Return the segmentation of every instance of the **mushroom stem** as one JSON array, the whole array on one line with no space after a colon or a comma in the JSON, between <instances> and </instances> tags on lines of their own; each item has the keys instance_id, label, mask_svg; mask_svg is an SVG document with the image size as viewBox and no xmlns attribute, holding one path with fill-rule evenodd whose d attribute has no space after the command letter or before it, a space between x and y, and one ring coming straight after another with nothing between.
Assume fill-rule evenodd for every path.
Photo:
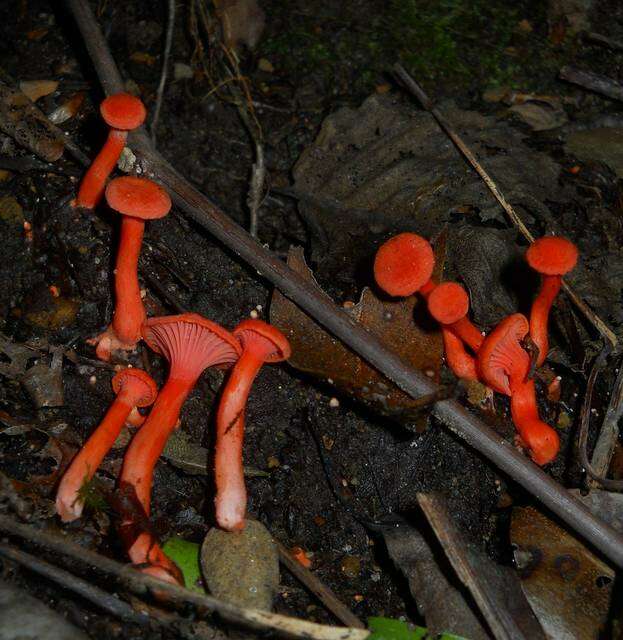
<instances>
[{"instance_id":1,"label":"mushroom stem","mask_svg":"<svg viewBox=\"0 0 623 640\"><path fill-rule=\"evenodd\" d=\"M467 344L474 353L477 353L481 346L484 340L484 337L479 329L466 317L465 317L447 326L452 332L466 344Z\"/></svg>"},{"instance_id":2,"label":"mushroom stem","mask_svg":"<svg viewBox=\"0 0 623 640\"><path fill-rule=\"evenodd\" d=\"M530 455L536 464L543 465L554 460L559 450L559 437L555 430L539 418L534 380L511 381L511 413L513 421L522 440L530 451Z\"/></svg>"},{"instance_id":3,"label":"mushroom stem","mask_svg":"<svg viewBox=\"0 0 623 640\"><path fill-rule=\"evenodd\" d=\"M58 489L56 500L56 509L63 522L70 522L80 517L82 513L84 505L79 495L81 487L92 479L103 459L114 443L134 405L131 392L122 391L116 398L100 424L74 459L62 479Z\"/></svg>"},{"instance_id":4,"label":"mushroom stem","mask_svg":"<svg viewBox=\"0 0 623 640\"><path fill-rule=\"evenodd\" d=\"M145 224L144 220L131 216L123 215L121 223L121 232L116 262L115 275L115 310L112 323L115 335L122 343L133 346L141 339L141 327L146 318L146 314L140 292L140 288L138 280L138 262L140 254Z\"/></svg>"},{"instance_id":5,"label":"mushroom stem","mask_svg":"<svg viewBox=\"0 0 623 640\"><path fill-rule=\"evenodd\" d=\"M263 360L258 359L254 354L248 351L245 350L231 372L229 379L223 392L216 419L217 429L217 436L215 453L216 519L220 527L229 531L243 530L246 510L247 498L244 476L242 454L243 450L246 403L254 380L263 364Z\"/></svg>"},{"instance_id":6,"label":"mushroom stem","mask_svg":"<svg viewBox=\"0 0 623 640\"><path fill-rule=\"evenodd\" d=\"M76 200L76 206L91 209L100 201L103 195L107 178L113 171L127 141L128 132L111 128L105 144L91 164L82 181Z\"/></svg>"},{"instance_id":7,"label":"mushroom stem","mask_svg":"<svg viewBox=\"0 0 623 640\"><path fill-rule=\"evenodd\" d=\"M530 316L530 336L539 350L536 366L541 366L547 357L549 347L548 334L548 324L549 314L554 301L561 287L561 276L553 275L542 275L542 281L541 288L532 305Z\"/></svg>"},{"instance_id":8,"label":"mushroom stem","mask_svg":"<svg viewBox=\"0 0 623 640\"><path fill-rule=\"evenodd\" d=\"M468 354L464 347L463 342L451 329L443 326L441 327L445 354L447 364L458 378L469 380L478 380L477 368L475 358Z\"/></svg>"},{"instance_id":9,"label":"mushroom stem","mask_svg":"<svg viewBox=\"0 0 623 640\"><path fill-rule=\"evenodd\" d=\"M185 380L170 378L161 389L149 415L138 433L134 436L126 453L124 460L120 482L132 485L136 491L136 495L146 514L150 514L150 498L154 467L163 450L168 438L175 428L182 407L196 380Z\"/></svg>"}]
</instances>

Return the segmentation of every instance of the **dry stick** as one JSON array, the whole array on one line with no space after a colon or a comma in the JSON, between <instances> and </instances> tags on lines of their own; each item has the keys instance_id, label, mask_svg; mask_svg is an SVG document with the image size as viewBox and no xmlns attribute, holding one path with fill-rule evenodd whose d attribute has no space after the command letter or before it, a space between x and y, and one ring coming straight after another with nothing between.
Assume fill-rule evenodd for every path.
<instances>
[{"instance_id":1,"label":"dry stick","mask_svg":"<svg viewBox=\"0 0 623 640\"><path fill-rule=\"evenodd\" d=\"M138 155L145 170L168 189L175 203L190 218L209 232L265 278L279 288L283 294L365 360L415 399L437 392L439 387L419 371L415 370L342 309L336 306L331 299L260 244L182 177L158 154L154 152L145 133L140 131L131 138L131 146ZM623 536L606 523L592 514L587 507L479 419L453 399L437 402L432 413L450 429L532 494L586 540L600 550L618 566L623 567ZM115 93L122 85L120 76L93 14L85 0L65 0L73 14L103 86L108 93Z\"/></svg>"},{"instance_id":2,"label":"dry stick","mask_svg":"<svg viewBox=\"0 0 623 640\"><path fill-rule=\"evenodd\" d=\"M346 625L355 628L365 628L365 626L337 597L330 588L329 588L308 569L301 565L279 541L275 540L279 554L279 558L283 565L321 601L329 611L330 611L342 622Z\"/></svg>"},{"instance_id":3,"label":"dry stick","mask_svg":"<svg viewBox=\"0 0 623 640\"><path fill-rule=\"evenodd\" d=\"M161 74L159 85L157 91L157 97L153 116L151 124L151 138L152 144L156 144L157 127L159 119L163 98L164 91L166 83L169 60L171 52L175 19L175 0L169 0L168 5L168 18Z\"/></svg>"},{"instance_id":4,"label":"dry stick","mask_svg":"<svg viewBox=\"0 0 623 640\"><path fill-rule=\"evenodd\" d=\"M0 543L0 556L17 563L73 592L94 604L98 607L122 620L143 626L148 625L150 621L149 616L138 613L127 603L82 579L68 572L31 555L6 544Z\"/></svg>"},{"instance_id":5,"label":"dry stick","mask_svg":"<svg viewBox=\"0 0 623 640\"><path fill-rule=\"evenodd\" d=\"M498 188L495 182L482 166L464 141L454 130L450 124L434 105L430 99L420 87L400 64L395 64L394 70L398 77L402 80L406 87L420 102L425 109L431 113L441 127L450 138L469 163L482 179L493 195L504 210L512 223L530 243L535 239L520 217ZM614 348L618 344L618 339L611 329L588 306L563 279L563 288L577 308L585 317Z\"/></svg>"},{"instance_id":6,"label":"dry stick","mask_svg":"<svg viewBox=\"0 0 623 640\"><path fill-rule=\"evenodd\" d=\"M591 42L597 44L605 46L613 50L623 51L623 42L617 41L598 33L592 32L587 32L582 35L583 40Z\"/></svg>"},{"instance_id":7,"label":"dry stick","mask_svg":"<svg viewBox=\"0 0 623 640\"><path fill-rule=\"evenodd\" d=\"M607 344L595 359L588 378L585 396L580 415L580 427L578 445L580 461L586 472L596 483L611 491L623 491L623 480L616 480L605 478L603 468L595 469L588 457L588 436L590 420L592 398L595 384L598 374L606 365L611 349ZM615 391L618 395L615 401L616 413L620 413L621 375L619 374ZM616 430L616 424L611 426ZM606 427L606 419L603 426ZM606 467L610 459L608 457ZM609 406L607 417L610 410Z\"/></svg>"},{"instance_id":8,"label":"dry stick","mask_svg":"<svg viewBox=\"0 0 623 640\"><path fill-rule=\"evenodd\" d=\"M278 633L282 635L317 640L362 640L370 634L367 630L322 625L277 614L237 606L206 595L201 595L179 586L167 583L147 575L135 569L130 565L125 565L89 550L65 539L17 522L5 515L0 515L0 530L8 534L22 538L44 548L95 568L107 575L116 577L128 589L140 597L149 594L162 594L168 602L177 606L192 604L200 613L205 611L216 612L233 623L263 631Z\"/></svg>"},{"instance_id":9,"label":"dry stick","mask_svg":"<svg viewBox=\"0 0 623 640\"><path fill-rule=\"evenodd\" d=\"M559 73L560 78L583 88L616 100L623 101L623 85L616 81L608 77L590 72L580 70L570 66L564 66Z\"/></svg>"}]
</instances>

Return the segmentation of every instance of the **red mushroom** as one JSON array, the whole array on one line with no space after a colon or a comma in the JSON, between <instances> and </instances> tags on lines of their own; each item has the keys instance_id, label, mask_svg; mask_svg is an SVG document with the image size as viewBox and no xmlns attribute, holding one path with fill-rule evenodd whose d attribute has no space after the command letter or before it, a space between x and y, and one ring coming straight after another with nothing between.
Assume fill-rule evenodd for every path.
<instances>
[{"instance_id":1,"label":"red mushroom","mask_svg":"<svg viewBox=\"0 0 623 640\"><path fill-rule=\"evenodd\" d=\"M448 328L466 343L474 352L478 351L483 342L484 338L480 330L471 323L467 316L469 309L469 298L467 292L460 284L453 282L445 282L438 285L432 290L427 299L429 312L441 324Z\"/></svg>"},{"instance_id":2,"label":"red mushroom","mask_svg":"<svg viewBox=\"0 0 623 640\"><path fill-rule=\"evenodd\" d=\"M374 276L379 287L391 296L409 296L418 291L424 294L431 290L434 285L431 281L435 260L432 248L429 242L417 234L411 233L403 233L389 239L377 251L374 263Z\"/></svg>"},{"instance_id":3,"label":"red mushroom","mask_svg":"<svg viewBox=\"0 0 623 640\"><path fill-rule=\"evenodd\" d=\"M244 434L244 420L246 404L252 384L263 364L280 362L289 358L291 351L288 341L278 329L260 320L244 320L234 329L233 333L242 345L242 354L230 373L229 379L223 391L217 414L217 435L215 455L216 499L216 517L218 525L229 532L244 529L247 498L243 472L242 453Z\"/></svg>"},{"instance_id":4,"label":"red mushroom","mask_svg":"<svg viewBox=\"0 0 623 640\"><path fill-rule=\"evenodd\" d=\"M161 218L169 213L171 206L171 200L165 190L149 179L128 176L114 179L106 187L106 200L112 209L122 214L120 238L115 269L115 309L111 326L93 341L97 343L96 353L100 359L109 360L112 351L134 349L141 336L141 327L146 317L138 279L138 263L144 230L145 220Z\"/></svg>"},{"instance_id":5,"label":"red mushroom","mask_svg":"<svg viewBox=\"0 0 623 640\"><path fill-rule=\"evenodd\" d=\"M450 329L442 326L442 335L446 360L447 364L457 377L466 380L479 380L478 371L475 358L467 352L461 339Z\"/></svg>"},{"instance_id":6,"label":"red mushroom","mask_svg":"<svg viewBox=\"0 0 623 640\"><path fill-rule=\"evenodd\" d=\"M145 407L151 405L157 397L157 387L152 378L145 372L139 369L127 368L116 374L111 381L116 398L102 421L75 458L64 475L59 486L56 499L56 510L64 522L72 521L80 517L84 506L80 496L80 488L92 479L102 460L114 443L131 411L137 407Z\"/></svg>"},{"instance_id":7,"label":"red mushroom","mask_svg":"<svg viewBox=\"0 0 623 640\"><path fill-rule=\"evenodd\" d=\"M93 208L100 200L104 192L105 182L115 167L127 140L128 131L135 129L142 125L146 117L146 110L140 99L125 93L118 93L107 98L100 104L100 111L103 118L111 128L106 143L92 163L82 181L76 200L76 206L87 208Z\"/></svg>"},{"instance_id":8,"label":"red mushroom","mask_svg":"<svg viewBox=\"0 0 623 640\"><path fill-rule=\"evenodd\" d=\"M485 339L478 353L478 366L482 380L496 391L511 396L511 412L514 423L523 442L527 447L533 460L538 464L542 465L552 461L557 455L559 448L559 439L557 433L548 425L539 419L534 382L526 379L530 368L530 357L522 347L520 342L529 332L529 321L521 314L513 314L502 321Z\"/></svg>"},{"instance_id":9,"label":"red mushroom","mask_svg":"<svg viewBox=\"0 0 623 640\"><path fill-rule=\"evenodd\" d=\"M576 265L578 257L578 249L574 244L565 238L547 236L537 240L531 244L526 253L526 260L531 267L542 275L542 283L540 291L532 306L530 317L530 337L539 350L536 366L541 366L546 359L549 347L548 336L548 317L553 302L561 287L562 277L572 270Z\"/></svg>"},{"instance_id":10,"label":"red mushroom","mask_svg":"<svg viewBox=\"0 0 623 640\"><path fill-rule=\"evenodd\" d=\"M168 359L170 364L169 377L161 390L147 419L130 444L125 457L120 481L122 486L134 487L137 499L148 517L150 512L150 498L154 467L170 434L176 426L181 408L203 371L211 366L230 367L239 357L242 350L239 342L233 335L218 325L197 314L190 313L180 315L148 319L143 326L143 337L148 346ZM129 545L128 554L135 564L150 563L150 556L158 554L155 541L148 532L144 532ZM122 527L131 526L132 522L122 522Z\"/></svg>"}]
</instances>

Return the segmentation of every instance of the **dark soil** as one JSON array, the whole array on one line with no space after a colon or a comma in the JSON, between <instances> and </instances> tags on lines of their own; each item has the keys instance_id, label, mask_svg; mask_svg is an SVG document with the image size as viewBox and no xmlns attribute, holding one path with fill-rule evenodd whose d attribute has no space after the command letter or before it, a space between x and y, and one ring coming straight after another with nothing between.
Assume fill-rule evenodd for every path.
<instances>
[{"instance_id":1,"label":"dark soil","mask_svg":"<svg viewBox=\"0 0 623 640\"><path fill-rule=\"evenodd\" d=\"M351 514L376 520L396 511L416 523L423 520L415 501L415 490L439 490L445 495L462 532L500 561L511 562L507 530L511 502L528 501L485 461L434 422L417 435L367 411L351 399L341 398L338 408L328 404L335 391L285 366L266 366L256 381L247 414L245 465L266 473L248 478L249 510L287 547L299 546L312 553L314 570L358 616L404 616L421 623L405 583L386 556L384 545ZM268 26L255 52L242 51L242 70L248 75L265 139L270 186L281 187L291 184L291 170L303 150L312 143L324 118L341 106L357 107L374 90L398 92L386 72L400 58L435 98L453 98L461 107L496 113L505 106L482 102L483 90L501 86L542 93L576 94L555 79L561 64L572 63L614 77L623 77L623 56L583 45L572 35L552 43L544 2L380 2L374 1L311 3L262 0ZM105 328L112 314L111 277L116 235L114 215L101 206L91 217L69 207L82 169L67 157L54 172L12 171L1 174L0 197L16 200L24 219L0 219L0 330L16 342L37 342L44 355L48 345L64 345L72 353L61 369L66 401L61 408L36 408L16 376L0 378L0 421L5 427L16 421L29 427L0 436L0 470L10 478L38 486L42 523L55 530L61 527L46 507L53 490L39 480L52 475L59 461L46 447L50 435L77 446L87 438L112 400L112 367L100 366L86 340ZM266 320L272 288L177 210L166 218L147 227L140 269L150 315L177 313L182 306L231 328L253 310ZM206 78L195 72L194 79L169 79L158 129L158 149L185 176L243 226L248 226L246 199L254 148L234 108L217 96ZM87 95L79 113L61 126L90 157L106 135L96 111L102 92L69 15L44 0L26 0L0 4L0 65L11 80L57 79L58 90L37 102L46 114L81 90ZM165 2L98 2L98 16L122 75L152 109L160 71ZM189 476L163 460L156 468L153 497L154 525L164 539L174 533L199 543L213 522L211 480L203 476ZM170 637L126 626L25 572L5 567L6 573L64 613L93 638ZM260 211L259 239L283 256L291 244L309 247L308 230L293 201L274 194ZM223 374L209 370L200 380L183 409L181 429L196 443L211 448L213 419ZM621 187L609 168L597 164L585 172L586 193L598 185L600 202L579 202L576 211L560 212L562 226L572 231L593 204L621 216ZM333 624L335 620L284 570L276 611ZM109 516L96 513L66 529L80 541L123 561ZM583 385L582 357L560 344L566 409L572 415ZM188 30L188 2L179 4L172 62L193 66L195 43ZM595 2L592 29L607 35L623 28L623 5L606 0ZM585 95L567 110L571 118L586 120L616 110L610 101ZM555 135L538 136L519 123L529 145L546 151L564 166L573 166ZM129 361L149 368L159 383L164 382L165 364L144 346ZM109 488L120 468L123 448L112 452L99 476ZM580 477L573 463L556 466L556 477L576 484ZM329 483L333 472L347 489L349 509L337 499ZM28 157L12 140L2 135L1 156ZM608 373L594 404L599 409L613 380ZM314 434L333 443L321 457ZM359 570L343 571L347 555L359 560ZM259 59L269 59L275 71L260 71ZM25 236L23 220L32 224L32 241ZM517 25L526 19L533 29L523 34ZM589 354L592 348L583 327L582 340Z\"/></svg>"}]
</instances>

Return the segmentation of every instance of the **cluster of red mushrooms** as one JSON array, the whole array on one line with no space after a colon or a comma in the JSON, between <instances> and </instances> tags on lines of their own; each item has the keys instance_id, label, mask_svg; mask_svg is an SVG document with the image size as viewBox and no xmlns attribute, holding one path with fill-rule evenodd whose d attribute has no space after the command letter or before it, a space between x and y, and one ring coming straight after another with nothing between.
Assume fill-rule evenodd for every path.
<instances>
[{"instance_id":1,"label":"cluster of red mushrooms","mask_svg":"<svg viewBox=\"0 0 623 640\"><path fill-rule=\"evenodd\" d=\"M230 370L219 404L216 419L217 438L215 451L216 521L223 530L234 532L244 529L247 502L242 457L246 403L254 380L262 365L286 360L290 354L289 342L276 328L260 320L243 320L231 332L214 322L194 313L147 318L141 295L137 271L145 221L163 218L171 208L170 196L156 183L141 177L120 177L107 181L125 146L128 132L142 125L146 116L145 107L138 98L122 92L103 100L100 111L110 130L107 141L87 172L80 186L74 205L83 210L93 210L104 197L109 208L121 214L121 230L115 270L115 308L112 322L105 332L91 341L99 358L109 360L114 352L133 350L140 340L169 361L169 376L161 390L144 370L132 367L121 370L113 377L112 384L116 397L102 421L76 456L62 478L57 493L55 509L65 523L81 518L84 506L84 492L126 422L140 427L130 444L124 458L118 493L125 505L119 531L131 562L142 570L165 581L183 584L183 578L177 566L165 555L148 526L153 470L170 434L176 429L183 404L204 370L210 367ZM150 406L151 410L145 420L137 409Z\"/></svg>"},{"instance_id":2,"label":"cluster of red mushrooms","mask_svg":"<svg viewBox=\"0 0 623 640\"><path fill-rule=\"evenodd\" d=\"M118 491L131 504L120 524L120 534L132 562L146 572L169 582L184 583L178 567L165 555L147 526L154 467L169 437L178 425L181 408L204 370L210 367L230 369L216 415L217 436L215 453L216 521L221 528L233 532L244 529L247 501L242 462L245 407L254 380L263 364L284 361L291 355L288 341L276 328L260 320L243 320L230 332L214 322L194 313L147 318L142 299L137 272L145 221L163 218L171 208L170 196L158 184L142 177L119 177L108 181L126 144L128 132L142 125L147 113L140 99L124 93L108 97L101 105L101 115L110 127L108 139L83 179L74 206L92 211L104 197L108 206L122 216L115 272L115 312L108 330L91 341L100 359L109 360L113 352L133 350L140 340L169 361L169 376L161 390L145 371L129 366L116 374L111 382L116 396L104 418L72 462L57 488L56 509L63 521L69 522L81 517L84 506L84 487L90 482L126 422L140 427L125 453ZM548 352L547 322L550 309L561 285L561 277L575 266L578 251L570 241L557 237L546 237L533 243L525 254L529 264L543 276L542 288L531 309L530 320L518 313L505 318L486 337L468 320L469 298L464 288L456 282L433 282L434 253L429 242L414 233L404 233L390 239L377 252L374 268L377 284L391 296L408 296L418 292L427 302L430 313L441 325L447 363L460 379L479 380L498 392L510 396L512 417L522 440L536 464L550 463L557 455L560 440L554 430L539 419L532 369L542 364ZM137 409L152 406L148 416L144 419ZM526 349L526 339L531 340L531 349Z\"/></svg>"},{"instance_id":3,"label":"cluster of red mushrooms","mask_svg":"<svg viewBox=\"0 0 623 640\"><path fill-rule=\"evenodd\" d=\"M578 249L568 240L560 237L546 236L532 243L525 254L529 266L542 275L541 289L533 303L529 320L518 312L505 318L486 336L468 319L469 298L465 289L456 282L436 283L432 278L435 261L433 250L429 242L420 236L412 233L403 233L391 238L379 248L374 261L374 274L378 286L391 296L404 297L418 293L426 300L430 315L441 325L446 362L458 378L479 381L495 391L510 397L511 414L522 444L536 463L542 465L552 462L560 449L559 437L555 430L539 418L533 374L535 368L542 365L548 353L548 318L553 302L561 287L562 277L574 268L578 258Z\"/></svg>"}]
</instances>

